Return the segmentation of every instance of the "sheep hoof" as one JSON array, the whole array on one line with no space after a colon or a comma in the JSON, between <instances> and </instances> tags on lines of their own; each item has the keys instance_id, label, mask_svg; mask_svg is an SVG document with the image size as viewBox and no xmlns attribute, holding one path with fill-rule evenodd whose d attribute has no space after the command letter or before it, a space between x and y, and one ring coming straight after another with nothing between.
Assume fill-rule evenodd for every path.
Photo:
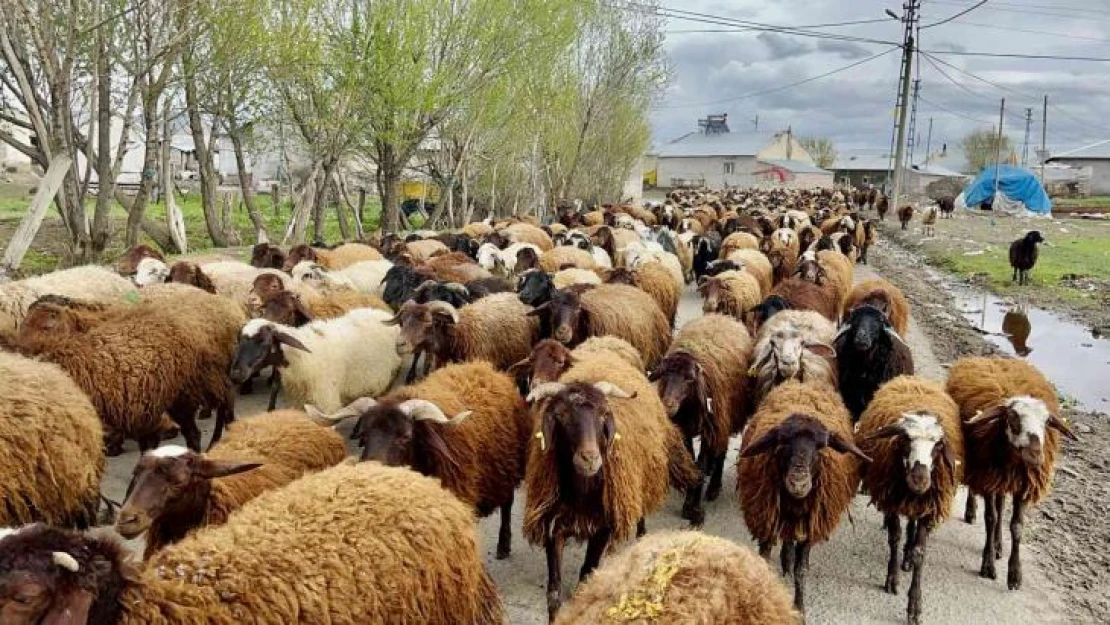
<instances>
[{"instance_id":1,"label":"sheep hoof","mask_svg":"<svg viewBox=\"0 0 1110 625\"><path fill-rule=\"evenodd\" d=\"M706 500L711 502L716 500L719 496L721 491L721 484L710 484L706 491L705 496Z\"/></svg>"},{"instance_id":2,"label":"sheep hoof","mask_svg":"<svg viewBox=\"0 0 1110 625\"><path fill-rule=\"evenodd\" d=\"M912 571L913 567L912 558L905 558L901 564L901 570L904 572L908 572Z\"/></svg>"},{"instance_id":3,"label":"sheep hoof","mask_svg":"<svg viewBox=\"0 0 1110 625\"><path fill-rule=\"evenodd\" d=\"M993 560L989 560L983 563L979 575L984 578L993 580L998 578L997 577Z\"/></svg>"},{"instance_id":4,"label":"sheep hoof","mask_svg":"<svg viewBox=\"0 0 1110 625\"><path fill-rule=\"evenodd\" d=\"M705 510L699 507L691 510L689 516L684 517L690 521L691 527L695 528L699 528L704 524L705 518Z\"/></svg>"},{"instance_id":5,"label":"sheep hoof","mask_svg":"<svg viewBox=\"0 0 1110 625\"><path fill-rule=\"evenodd\" d=\"M892 575L888 575L887 579L884 585L884 591L889 594L898 595L898 581L897 576Z\"/></svg>"},{"instance_id":6,"label":"sheep hoof","mask_svg":"<svg viewBox=\"0 0 1110 625\"><path fill-rule=\"evenodd\" d=\"M496 560L503 560L509 558L511 554L511 547L504 547L498 546L496 554Z\"/></svg>"},{"instance_id":7,"label":"sheep hoof","mask_svg":"<svg viewBox=\"0 0 1110 625\"><path fill-rule=\"evenodd\" d=\"M1010 569L1008 572L1008 590L1018 590L1021 588L1022 580L1022 576L1020 570Z\"/></svg>"},{"instance_id":8,"label":"sheep hoof","mask_svg":"<svg viewBox=\"0 0 1110 625\"><path fill-rule=\"evenodd\" d=\"M967 512L964 516L964 521L968 524L974 524L976 521L976 515L972 512Z\"/></svg>"}]
</instances>

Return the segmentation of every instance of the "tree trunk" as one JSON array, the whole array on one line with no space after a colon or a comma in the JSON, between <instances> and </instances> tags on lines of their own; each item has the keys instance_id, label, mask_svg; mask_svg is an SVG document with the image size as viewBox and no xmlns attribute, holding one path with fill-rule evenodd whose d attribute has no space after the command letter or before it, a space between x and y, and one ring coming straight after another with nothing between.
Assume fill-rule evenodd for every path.
<instances>
[{"instance_id":1,"label":"tree trunk","mask_svg":"<svg viewBox=\"0 0 1110 625\"><path fill-rule=\"evenodd\" d=\"M97 56L96 60L97 86L97 158L95 166L98 181L97 197L90 239L91 252L95 255L100 255L107 246L109 237L111 203L113 198L116 179L113 171L111 135L112 102L111 97L111 73L109 65L107 42L102 29L97 29ZM121 137L120 142L126 142L127 137ZM90 142L94 139L89 137Z\"/></svg>"},{"instance_id":2,"label":"tree trunk","mask_svg":"<svg viewBox=\"0 0 1110 625\"><path fill-rule=\"evenodd\" d=\"M274 218L280 217L281 187L280 183L271 184L271 199Z\"/></svg>"},{"instance_id":3,"label":"tree trunk","mask_svg":"<svg viewBox=\"0 0 1110 625\"><path fill-rule=\"evenodd\" d=\"M146 209L147 204L152 194L155 181L157 160L159 155L159 142L160 130L157 120L158 115L157 102L150 99L149 83L144 94L142 106L145 132L143 168L141 174L141 180L139 189L128 213L125 241L125 246L129 248L137 244L141 225Z\"/></svg>"},{"instance_id":4,"label":"tree trunk","mask_svg":"<svg viewBox=\"0 0 1110 625\"><path fill-rule=\"evenodd\" d=\"M8 272L19 267L37 232L53 199L58 193L70 169L72 160L64 154L57 156L39 184L29 210L22 219L6 249L0 265L0 272Z\"/></svg>"},{"instance_id":5,"label":"tree trunk","mask_svg":"<svg viewBox=\"0 0 1110 625\"><path fill-rule=\"evenodd\" d=\"M315 204L317 180L321 169L321 163L315 162L299 197L295 199L291 217L281 245L296 245L304 243L308 222L312 208Z\"/></svg>"},{"instance_id":6,"label":"tree trunk","mask_svg":"<svg viewBox=\"0 0 1110 625\"><path fill-rule=\"evenodd\" d=\"M268 238L269 234L264 220L258 208L250 175L247 171L244 153L242 145L241 129L232 121L228 122L228 134L235 154L237 169L243 201L245 205L250 219L255 228L256 233L264 234Z\"/></svg>"},{"instance_id":7,"label":"tree trunk","mask_svg":"<svg viewBox=\"0 0 1110 625\"><path fill-rule=\"evenodd\" d=\"M314 198L313 208L314 224L314 242L323 242L326 240L325 233L325 210L330 182L331 174L335 167L335 163L330 157L324 161L320 172L318 174L318 180L316 186L316 194Z\"/></svg>"},{"instance_id":8,"label":"tree trunk","mask_svg":"<svg viewBox=\"0 0 1110 625\"><path fill-rule=\"evenodd\" d=\"M365 216L366 192L365 188L360 187L359 191L357 209L357 213L358 219L361 224L365 224Z\"/></svg>"},{"instance_id":9,"label":"tree trunk","mask_svg":"<svg viewBox=\"0 0 1110 625\"><path fill-rule=\"evenodd\" d=\"M400 190L399 186L401 174L400 167L397 163L396 153L392 146L387 145L379 149L378 170L378 184L382 207L382 215L381 228L383 232L394 233L401 230Z\"/></svg>"},{"instance_id":10,"label":"tree trunk","mask_svg":"<svg viewBox=\"0 0 1110 625\"><path fill-rule=\"evenodd\" d=\"M194 65L191 61L191 54L182 55L185 76L184 85L187 112L197 160L203 211L209 236L216 247L228 247L227 224L222 222L217 204L217 176L211 154L205 141L198 100L196 79L194 75ZM211 133L217 132L214 125Z\"/></svg>"},{"instance_id":11,"label":"tree trunk","mask_svg":"<svg viewBox=\"0 0 1110 625\"><path fill-rule=\"evenodd\" d=\"M161 182L165 207L165 215L166 223L177 253L187 253L188 249L187 235L182 212L176 204L173 181L173 174L171 166L171 131L169 115L170 111L170 100L166 98L163 110L163 128L161 152L161 170L162 175Z\"/></svg>"}]
</instances>

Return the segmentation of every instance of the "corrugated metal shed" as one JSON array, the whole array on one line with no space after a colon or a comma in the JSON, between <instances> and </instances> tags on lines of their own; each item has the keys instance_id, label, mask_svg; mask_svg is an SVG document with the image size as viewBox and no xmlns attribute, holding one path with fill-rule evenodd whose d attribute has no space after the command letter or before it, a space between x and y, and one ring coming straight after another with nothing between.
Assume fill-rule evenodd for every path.
<instances>
[{"instance_id":1,"label":"corrugated metal shed","mask_svg":"<svg viewBox=\"0 0 1110 625\"><path fill-rule=\"evenodd\" d=\"M849 154L839 154L831 169L839 171L887 171L890 163L889 155L885 154L865 153Z\"/></svg>"}]
</instances>

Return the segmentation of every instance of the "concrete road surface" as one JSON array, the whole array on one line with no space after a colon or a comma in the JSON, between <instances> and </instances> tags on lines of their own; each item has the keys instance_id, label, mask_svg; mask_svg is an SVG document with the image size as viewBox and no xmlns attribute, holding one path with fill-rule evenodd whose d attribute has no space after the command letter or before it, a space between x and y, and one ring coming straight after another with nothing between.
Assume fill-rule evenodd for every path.
<instances>
[{"instance_id":1,"label":"concrete road surface","mask_svg":"<svg viewBox=\"0 0 1110 625\"><path fill-rule=\"evenodd\" d=\"M980 579L977 574L983 538L982 514L974 527L962 522L964 492L962 488L952 517L931 535L926 556L924 591L924 622L939 624L1062 623L1061 598L1050 593L1045 582L1035 540L1027 540L1023 547L1024 589L1013 593L1005 588L1006 557L999 562L998 581ZM868 506L868 498L858 495L831 541L813 548L806 597L808 623L904 623L909 574L903 573L898 597L882 592L888 551L880 513ZM546 566L543 548L528 545L520 535L524 491L518 491L513 520L514 534L513 555L503 562L493 558L498 528L498 513L480 521L479 528L488 566L504 601L509 624L536 625L546 623ZM734 438L726 466L722 496L715 502L705 504L707 516L703 531L755 548L737 506L735 461L740 441ZM914 351L917 373L931 379L943 379L946 371L937 360L923 333L913 323L906 339ZM103 493L117 501L121 499L137 455L134 451L109 460ZM688 523L679 517L682 495L673 492L666 506L647 520L648 531L686 528ZM569 545L564 555L564 595L569 598L575 587L584 552L583 545ZM677 326L700 315L700 298L688 287L681 302ZM262 390L239 400L236 414L243 416L265 411L266 393ZM877 275L865 266L856 266L856 281ZM1004 555L1008 556L1009 535L1004 525ZM203 421L206 440L213 421Z\"/></svg>"}]
</instances>

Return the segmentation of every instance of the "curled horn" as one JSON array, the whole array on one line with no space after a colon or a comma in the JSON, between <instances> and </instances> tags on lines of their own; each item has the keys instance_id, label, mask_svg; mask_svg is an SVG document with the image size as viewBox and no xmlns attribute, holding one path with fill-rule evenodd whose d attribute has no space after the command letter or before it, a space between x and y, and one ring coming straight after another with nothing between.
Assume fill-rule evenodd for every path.
<instances>
[{"instance_id":1,"label":"curled horn","mask_svg":"<svg viewBox=\"0 0 1110 625\"><path fill-rule=\"evenodd\" d=\"M909 347L902 338L893 327L884 328L888 334L894 339L901 344L909 349Z\"/></svg>"},{"instance_id":2,"label":"curled horn","mask_svg":"<svg viewBox=\"0 0 1110 625\"><path fill-rule=\"evenodd\" d=\"M470 293L466 286L462 284L455 282L446 282L443 286L449 290L455 292L464 297L469 297Z\"/></svg>"},{"instance_id":3,"label":"curled horn","mask_svg":"<svg viewBox=\"0 0 1110 625\"><path fill-rule=\"evenodd\" d=\"M528 395L526 399L527 403L533 403L540 400L555 396L565 389L566 385L558 382L547 382L536 385Z\"/></svg>"},{"instance_id":4,"label":"curled horn","mask_svg":"<svg viewBox=\"0 0 1110 625\"><path fill-rule=\"evenodd\" d=\"M375 399L367 397L362 397L355 400L346 406L329 415L325 413L315 406L311 404L305 404L304 411L309 415L310 419L319 425L326 426L334 426L346 419L359 416L374 407L378 403Z\"/></svg>"},{"instance_id":5,"label":"curled horn","mask_svg":"<svg viewBox=\"0 0 1110 625\"><path fill-rule=\"evenodd\" d=\"M604 395L608 397L614 397L628 399L636 397L636 392L630 393L607 381L601 381L593 384L594 387Z\"/></svg>"},{"instance_id":6,"label":"curled horn","mask_svg":"<svg viewBox=\"0 0 1110 625\"><path fill-rule=\"evenodd\" d=\"M428 279L419 285L414 291L414 293L418 292L422 292L430 288L435 287L438 283L434 280Z\"/></svg>"},{"instance_id":7,"label":"curled horn","mask_svg":"<svg viewBox=\"0 0 1110 625\"><path fill-rule=\"evenodd\" d=\"M275 329L273 333L274 338L279 342L293 348L303 351L307 353L311 353L311 350L307 347L296 337L282 330Z\"/></svg>"},{"instance_id":8,"label":"curled horn","mask_svg":"<svg viewBox=\"0 0 1110 625\"><path fill-rule=\"evenodd\" d=\"M430 312L434 315L441 315L449 317L453 323L457 324L459 321L459 316L457 310L448 303L439 301L428 302L427 306Z\"/></svg>"},{"instance_id":9,"label":"curled horn","mask_svg":"<svg viewBox=\"0 0 1110 625\"><path fill-rule=\"evenodd\" d=\"M968 425L997 419L1003 415L1008 409L1005 405L999 405L985 410L981 410L978 412L970 419L965 423Z\"/></svg>"},{"instance_id":10,"label":"curled horn","mask_svg":"<svg viewBox=\"0 0 1110 625\"><path fill-rule=\"evenodd\" d=\"M79 564L75 558L67 552L61 551L54 551L52 554L52 561L57 565L71 572L76 573L80 570Z\"/></svg>"},{"instance_id":11,"label":"curled horn","mask_svg":"<svg viewBox=\"0 0 1110 625\"><path fill-rule=\"evenodd\" d=\"M457 425L473 413L470 411L465 411L460 413L449 419L438 406L429 401L421 399L411 399L401 403L397 408L410 417L415 421L429 421L440 424L447 425Z\"/></svg>"},{"instance_id":12,"label":"curled horn","mask_svg":"<svg viewBox=\"0 0 1110 625\"><path fill-rule=\"evenodd\" d=\"M1050 414L1047 422L1048 426L1059 431L1073 441L1078 441L1079 439L1075 433L1070 428L1065 421L1055 414Z\"/></svg>"}]
</instances>

